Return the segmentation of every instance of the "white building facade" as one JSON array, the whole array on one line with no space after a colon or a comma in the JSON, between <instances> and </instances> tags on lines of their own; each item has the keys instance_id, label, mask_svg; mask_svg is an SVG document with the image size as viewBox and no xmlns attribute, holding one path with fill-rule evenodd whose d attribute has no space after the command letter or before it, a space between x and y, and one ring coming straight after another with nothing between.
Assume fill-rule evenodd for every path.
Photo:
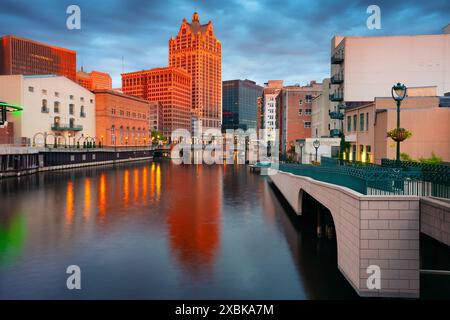
<instances>
[{"instance_id":1,"label":"white building facade","mask_svg":"<svg viewBox=\"0 0 450 320\"><path fill-rule=\"evenodd\" d=\"M45 75L24 76L20 75L0 76L0 100L23 107L23 111L7 120L14 123L14 135L15 141L25 141L29 144L38 146L43 145L45 140L48 145L53 145L56 141L58 145L75 145L77 141L83 141L88 138L95 138L95 95L90 91L63 76Z\"/></svg>"}]
</instances>

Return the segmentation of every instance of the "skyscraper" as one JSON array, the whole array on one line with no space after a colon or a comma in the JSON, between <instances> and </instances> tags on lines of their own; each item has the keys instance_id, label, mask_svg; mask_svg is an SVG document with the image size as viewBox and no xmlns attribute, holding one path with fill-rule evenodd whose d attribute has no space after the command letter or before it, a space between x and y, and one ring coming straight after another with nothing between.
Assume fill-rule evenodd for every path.
<instances>
[{"instance_id":1,"label":"skyscraper","mask_svg":"<svg viewBox=\"0 0 450 320\"><path fill-rule=\"evenodd\" d=\"M182 68L188 72L192 77L192 108L193 116L199 119L204 130L208 128L220 128L221 124L222 108L221 54L221 43L215 36L211 20L205 25L200 24L199 15L195 11L190 24L184 18L177 36L169 40L169 66Z\"/></svg>"},{"instance_id":2,"label":"skyscraper","mask_svg":"<svg viewBox=\"0 0 450 320\"><path fill-rule=\"evenodd\" d=\"M0 75L40 75L51 74L64 76L74 81L76 80L76 52L72 50L67 49L45 44L31 40L9 35L0 37Z\"/></svg>"},{"instance_id":3,"label":"skyscraper","mask_svg":"<svg viewBox=\"0 0 450 320\"><path fill-rule=\"evenodd\" d=\"M222 128L223 130L230 129L241 129L245 130L250 129L257 129L257 99L262 96L263 87L259 86L254 82L249 80L229 80L223 82L223 119Z\"/></svg>"}]
</instances>

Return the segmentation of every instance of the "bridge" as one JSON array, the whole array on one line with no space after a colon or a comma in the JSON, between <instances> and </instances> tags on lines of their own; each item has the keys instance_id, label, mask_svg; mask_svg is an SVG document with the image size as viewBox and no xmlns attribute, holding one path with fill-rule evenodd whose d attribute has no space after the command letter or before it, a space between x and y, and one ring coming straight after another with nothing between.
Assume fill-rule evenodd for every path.
<instances>
[{"instance_id":1,"label":"bridge","mask_svg":"<svg viewBox=\"0 0 450 320\"><path fill-rule=\"evenodd\" d=\"M443 198L450 198L450 168L433 168L437 173L429 169L408 167L400 168L391 167L392 163L385 163L381 166L344 162L334 159L323 158L320 166L293 164L280 164L278 170L259 165L252 168L268 174L268 179L278 189L297 215L314 215L318 236L326 236L335 235L337 246L337 260L338 268L359 295L365 297L399 297L416 298L420 296L420 264L419 239L422 225L427 225L429 235L438 233L450 242L450 222L450 202L446 208L441 207L441 224L445 230L432 229L430 221L436 221L436 209L427 209L429 213L421 212L421 208L430 208L429 196L439 196ZM379 289L373 288L367 280L372 275L369 266L379 266L381 280ZM313 200L316 210L304 210L306 199ZM428 224L421 223L421 219L428 219Z\"/></svg>"}]
</instances>

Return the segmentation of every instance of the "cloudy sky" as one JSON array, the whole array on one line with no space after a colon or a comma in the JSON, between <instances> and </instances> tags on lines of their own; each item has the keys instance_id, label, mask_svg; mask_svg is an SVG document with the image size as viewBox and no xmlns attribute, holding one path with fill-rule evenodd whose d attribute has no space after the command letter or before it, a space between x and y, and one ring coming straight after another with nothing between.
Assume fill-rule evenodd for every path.
<instances>
[{"instance_id":1,"label":"cloudy sky","mask_svg":"<svg viewBox=\"0 0 450 320\"><path fill-rule=\"evenodd\" d=\"M270 79L284 79L287 84L304 84L311 80L321 80L329 75L330 38L334 35L402 35L441 33L442 28L450 22L450 0L409 1L373 0L331 0L319 1L293 0L289 1L277 0L214 0L198 1L176 0L26 0L1 0L0 7L1 34L12 34L76 50L78 66L83 65L88 72L93 69L111 73L114 87L120 87L123 55L125 72L166 66L168 62L168 39L177 33L184 16L189 22L194 11L199 12L201 24L212 20L216 35L222 44L223 68L223 80L249 78L261 84ZM66 9L71 3L81 7L81 30L68 30L66 26ZM381 30L369 30L365 24L369 14L365 12L372 3L381 7Z\"/></svg>"}]
</instances>

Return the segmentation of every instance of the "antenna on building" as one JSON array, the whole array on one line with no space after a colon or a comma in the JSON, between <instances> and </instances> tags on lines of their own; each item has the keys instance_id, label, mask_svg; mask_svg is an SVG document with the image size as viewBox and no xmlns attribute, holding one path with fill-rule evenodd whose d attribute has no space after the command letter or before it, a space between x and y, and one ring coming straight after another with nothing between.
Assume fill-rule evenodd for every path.
<instances>
[{"instance_id":1,"label":"antenna on building","mask_svg":"<svg viewBox=\"0 0 450 320\"><path fill-rule=\"evenodd\" d=\"M122 73L124 73L124 56L122 56Z\"/></svg>"}]
</instances>

